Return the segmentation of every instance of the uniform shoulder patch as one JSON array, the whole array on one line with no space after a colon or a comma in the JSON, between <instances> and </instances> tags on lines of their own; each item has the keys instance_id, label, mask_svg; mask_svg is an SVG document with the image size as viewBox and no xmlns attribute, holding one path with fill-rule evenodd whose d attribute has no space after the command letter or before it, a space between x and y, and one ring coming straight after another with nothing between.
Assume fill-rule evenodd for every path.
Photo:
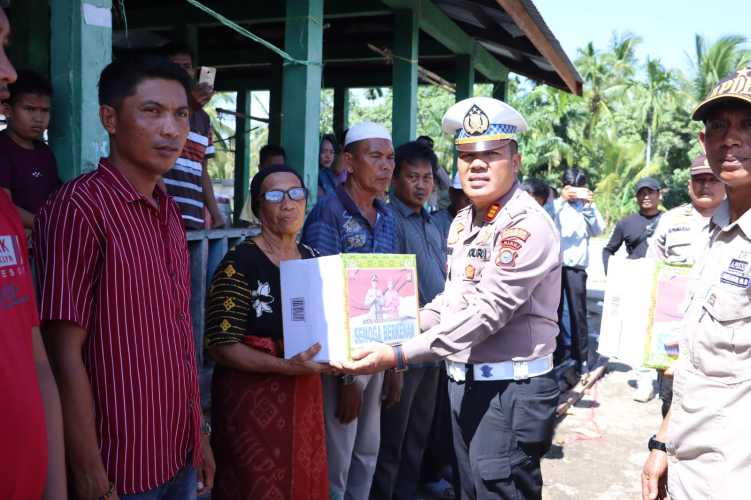
<instances>
[{"instance_id":1,"label":"uniform shoulder patch","mask_svg":"<svg viewBox=\"0 0 751 500\"><path fill-rule=\"evenodd\" d=\"M510 227L512 228L507 228L502 231L501 236L501 240L508 239L515 239L520 240L524 242L528 239L531 234L530 232L522 228L518 227Z\"/></svg>"},{"instance_id":2,"label":"uniform shoulder patch","mask_svg":"<svg viewBox=\"0 0 751 500\"><path fill-rule=\"evenodd\" d=\"M497 266L502 267L515 267L515 261L517 256L517 252L509 248L503 248L499 253L497 257L495 262Z\"/></svg>"}]
</instances>

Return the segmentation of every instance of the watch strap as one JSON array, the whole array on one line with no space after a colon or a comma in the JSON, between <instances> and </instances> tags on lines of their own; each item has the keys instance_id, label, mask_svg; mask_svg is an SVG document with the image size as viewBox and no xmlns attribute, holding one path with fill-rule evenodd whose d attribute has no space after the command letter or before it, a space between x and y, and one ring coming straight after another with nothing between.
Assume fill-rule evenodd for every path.
<instances>
[{"instance_id":1,"label":"watch strap","mask_svg":"<svg viewBox=\"0 0 751 500\"><path fill-rule=\"evenodd\" d=\"M656 450L658 450L667 453L666 444L656 439L656 435L653 435L650 439L648 443L648 447L649 451Z\"/></svg>"}]
</instances>

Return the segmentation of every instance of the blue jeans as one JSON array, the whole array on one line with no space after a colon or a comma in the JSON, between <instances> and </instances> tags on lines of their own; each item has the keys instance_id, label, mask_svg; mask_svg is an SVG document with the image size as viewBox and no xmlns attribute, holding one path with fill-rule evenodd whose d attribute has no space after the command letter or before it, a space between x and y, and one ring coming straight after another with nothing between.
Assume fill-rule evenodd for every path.
<instances>
[{"instance_id":1,"label":"blue jeans","mask_svg":"<svg viewBox=\"0 0 751 500\"><path fill-rule=\"evenodd\" d=\"M189 465L182 469L171 479L162 485L146 492L137 494L120 496L121 500L197 500L197 473L196 469Z\"/></svg>"}]
</instances>

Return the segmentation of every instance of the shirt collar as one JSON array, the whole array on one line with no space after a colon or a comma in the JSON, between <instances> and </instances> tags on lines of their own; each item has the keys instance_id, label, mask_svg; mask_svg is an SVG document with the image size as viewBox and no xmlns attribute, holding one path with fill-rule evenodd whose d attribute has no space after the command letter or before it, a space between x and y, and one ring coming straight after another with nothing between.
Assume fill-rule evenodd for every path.
<instances>
[{"instance_id":1,"label":"shirt collar","mask_svg":"<svg viewBox=\"0 0 751 500\"><path fill-rule=\"evenodd\" d=\"M142 200L146 201L144 195L136 190L133 186L118 169L115 168L107 158L101 158L99 162L98 169L102 174L106 182L128 203L134 203ZM163 187L157 183L153 194L161 207L166 203L167 197Z\"/></svg>"},{"instance_id":2,"label":"shirt collar","mask_svg":"<svg viewBox=\"0 0 751 500\"><path fill-rule=\"evenodd\" d=\"M430 215L424 207L421 207L419 213L415 213L415 211L402 202L394 193L389 199L389 203L402 217L407 218L411 216L418 215L427 220L430 220Z\"/></svg>"},{"instance_id":3,"label":"shirt collar","mask_svg":"<svg viewBox=\"0 0 751 500\"><path fill-rule=\"evenodd\" d=\"M356 214L364 218L361 212L355 203L351 198L342 185L336 188L336 193L339 200L347 211L354 215ZM387 214L386 204L380 198L375 198L373 205L379 214L383 215Z\"/></svg>"},{"instance_id":4,"label":"shirt collar","mask_svg":"<svg viewBox=\"0 0 751 500\"><path fill-rule=\"evenodd\" d=\"M711 224L714 226L719 227L721 231L728 231L737 225L742 230L746 237L751 238L751 210L746 211L739 219L732 223L730 221L730 210L729 201L727 198L718 206L711 219Z\"/></svg>"}]
</instances>

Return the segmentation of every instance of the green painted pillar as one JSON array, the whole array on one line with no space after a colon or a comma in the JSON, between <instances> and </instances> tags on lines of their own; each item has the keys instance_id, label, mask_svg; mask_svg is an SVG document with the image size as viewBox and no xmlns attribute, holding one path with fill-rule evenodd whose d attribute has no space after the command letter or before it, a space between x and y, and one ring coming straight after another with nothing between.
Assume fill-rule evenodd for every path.
<instances>
[{"instance_id":1,"label":"green painted pillar","mask_svg":"<svg viewBox=\"0 0 751 500\"><path fill-rule=\"evenodd\" d=\"M235 155L234 186L234 206L233 217L234 225L239 225L239 217L249 191L250 171L250 136L251 92L248 90L237 90L236 111L244 116L236 116Z\"/></svg>"},{"instance_id":2,"label":"green painted pillar","mask_svg":"<svg viewBox=\"0 0 751 500\"><path fill-rule=\"evenodd\" d=\"M339 140L342 136L343 132L348 128L349 106L349 89L346 87L335 87L334 92L333 126L334 133Z\"/></svg>"},{"instance_id":3,"label":"green painted pillar","mask_svg":"<svg viewBox=\"0 0 751 500\"><path fill-rule=\"evenodd\" d=\"M51 3L51 80L54 91L49 139L57 160L60 176L66 180L96 168L99 158L108 155L108 137L99 120L99 112L97 85L101 71L112 59L111 0L56 0Z\"/></svg>"},{"instance_id":4,"label":"green painted pillar","mask_svg":"<svg viewBox=\"0 0 751 500\"><path fill-rule=\"evenodd\" d=\"M393 66L393 89L392 130L393 144L397 146L416 138L416 127L418 75L418 66L419 12L408 9L394 11Z\"/></svg>"},{"instance_id":5,"label":"green painted pillar","mask_svg":"<svg viewBox=\"0 0 751 500\"><path fill-rule=\"evenodd\" d=\"M455 100L459 101L473 96L474 80L475 80L474 61L472 55L462 54L456 55L456 74L455 78L456 84Z\"/></svg>"},{"instance_id":6,"label":"green painted pillar","mask_svg":"<svg viewBox=\"0 0 751 500\"><path fill-rule=\"evenodd\" d=\"M47 77L50 71L50 0L21 0L12 2L12 33L13 43L8 47L11 60L17 69L29 69Z\"/></svg>"},{"instance_id":7,"label":"green painted pillar","mask_svg":"<svg viewBox=\"0 0 751 500\"><path fill-rule=\"evenodd\" d=\"M269 90L269 107L268 144L274 144L281 145L282 141L281 125L282 121L282 87L283 61L279 58L275 57L272 69L272 76L273 86Z\"/></svg>"},{"instance_id":8,"label":"green painted pillar","mask_svg":"<svg viewBox=\"0 0 751 500\"><path fill-rule=\"evenodd\" d=\"M493 97L504 102L507 102L508 96L508 83L507 79L502 81L494 82L492 93Z\"/></svg>"},{"instance_id":9,"label":"green painted pillar","mask_svg":"<svg viewBox=\"0 0 751 500\"><path fill-rule=\"evenodd\" d=\"M282 95L282 144L286 150L288 163L300 172L311 193L310 205L315 203L318 173L319 131L323 33L322 28L323 0L286 0L285 51L296 59L313 62L311 64L285 64L283 68Z\"/></svg>"}]
</instances>

